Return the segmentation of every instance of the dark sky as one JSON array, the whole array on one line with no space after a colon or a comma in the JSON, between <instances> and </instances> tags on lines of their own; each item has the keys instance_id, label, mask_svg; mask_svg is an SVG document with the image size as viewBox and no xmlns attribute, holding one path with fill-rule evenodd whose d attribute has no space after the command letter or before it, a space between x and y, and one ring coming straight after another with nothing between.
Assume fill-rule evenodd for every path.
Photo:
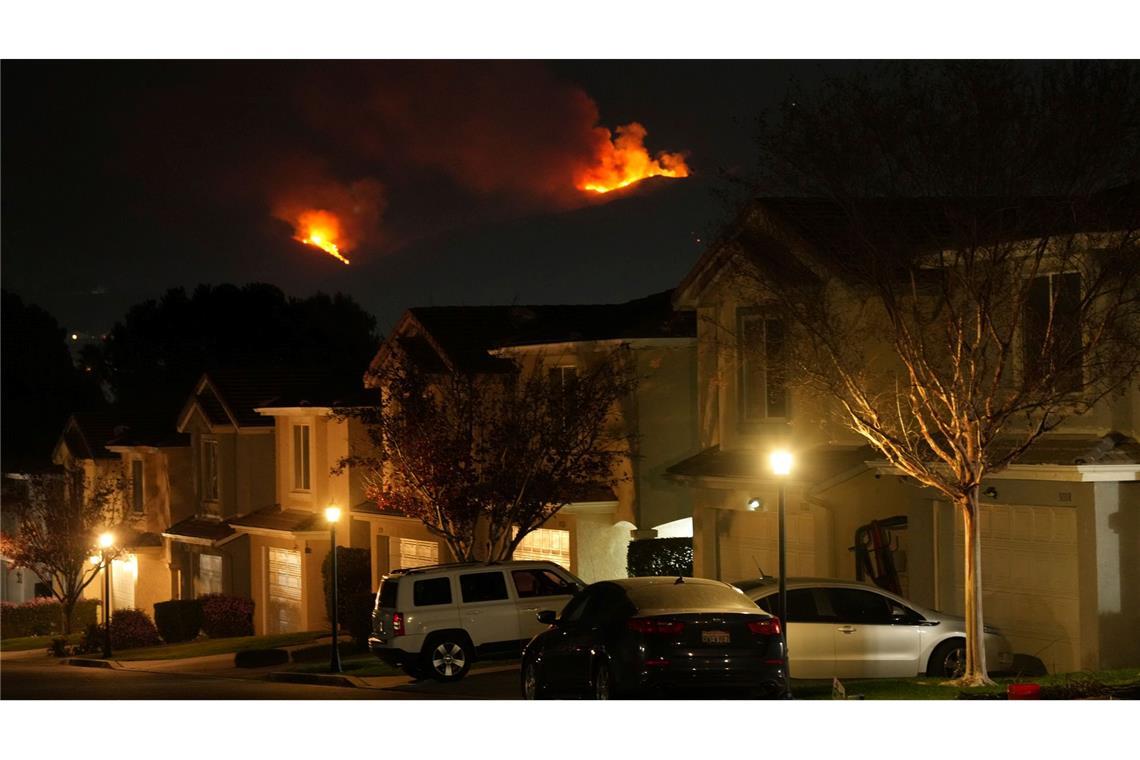
<instances>
[{"instance_id":1,"label":"dark sky","mask_svg":"<svg viewBox=\"0 0 1140 760\"><path fill-rule=\"evenodd\" d=\"M521 302L602 302L628 299L674 286L700 254L703 240L727 212L715 193L723 169L745 171L753 161L752 131L759 111L777 104L792 77L808 85L840 64L745 62L465 62L442 64L366 62L7 62L2 67L2 285L51 311L71 331L94 334L104 331L131 305L179 284L268 281L292 295L340 291L354 295L388 329L403 309L413 305ZM648 152L684 152L693 175L684 179L653 179L597 201L571 186L567 174L589 154L594 126L612 128L635 121L646 127ZM356 238L349 267L294 241L280 210L298 204L353 205Z\"/></svg>"}]
</instances>

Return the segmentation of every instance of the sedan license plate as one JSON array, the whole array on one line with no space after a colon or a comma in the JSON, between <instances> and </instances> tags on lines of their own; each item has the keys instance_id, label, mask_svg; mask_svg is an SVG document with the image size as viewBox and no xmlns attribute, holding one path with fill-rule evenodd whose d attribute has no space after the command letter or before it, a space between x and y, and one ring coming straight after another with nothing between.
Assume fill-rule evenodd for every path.
<instances>
[{"instance_id":1,"label":"sedan license plate","mask_svg":"<svg viewBox=\"0 0 1140 760\"><path fill-rule=\"evenodd\" d=\"M729 632L717 630L709 630L707 631L702 631L701 636L702 643L707 644L714 644L722 645L730 643L730 637Z\"/></svg>"}]
</instances>

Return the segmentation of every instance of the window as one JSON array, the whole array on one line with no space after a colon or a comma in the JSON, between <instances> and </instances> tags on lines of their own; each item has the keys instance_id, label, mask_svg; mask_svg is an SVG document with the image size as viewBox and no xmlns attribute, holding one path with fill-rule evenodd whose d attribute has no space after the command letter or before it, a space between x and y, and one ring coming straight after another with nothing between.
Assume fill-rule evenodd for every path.
<instances>
[{"instance_id":1,"label":"window","mask_svg":"<svg viewBox=\"0 0 1140 760\"><path fill-rule=\"evenodd\" d=\"M463 603L471 603L504 600L508 598L505 576L501 571L465 574L460 576L460 586Z\"/></svg>"},{"instance_id":2,"label":"window","mask_svg":"<svg viewBox=\"0 0 1140 760\"><path fill-rule=\"evenodd\" d=\"M413 539L398 538L398 568L408 569L439 564L439 544L434 541L425 541Z\"/></svg>"},{"instance_id":3,"label":"window","mask_svg":"<svg viewBox=\"0 0 1140 760\"><path fill-rule=\"evenodd\" d=\"M293 490L310 490L310 425L293 425Z\"/></svg>"},{"instance_id":4,"label":"window","mask_svg":"<svg viewBox=\"0 0 1140 760\"><path fill-rule=\"evenodd\" d=\"M513 554L513 559L530 561L545 560L554 562L570 571L570 532L567 530L539 528L532 531L526 535L516 548Z\"/></svg>"},{"instance_id":5,"label":"window","mask_svg":"<svg viewBox=\"0 0 1140 760\"><path fill-rule=\"evenodd\" d=\"M888 624L892 623L891 606L887 598L873 592L856 589L840 588L828 589L828 595L835 610L838 621L843 623Z\"/></svg>"},{"instance_id":6,"label":"window","mask_svg":"<svg viewBox=\"0 0 1140 760\"><path fill-rule=\"evenodd\" d=\"M450 579L446 577L432 579L418 580L413 584L413 602L414 606L446 605L452 602Z\"/></svg>"},{"instance_id":7,"label":"window","mask_svg":"<svg viewBox=\"0 0 1140 760\"><path fill-rule=\"evenodd\" d=\"M214 440L203 440L202 445L203 477L203 499L210 501L219 501L219 477L218 454L218 442Z\"/></svg>"},{"instance_id":8,"label":"window","mask_svg":"<svg viewBox=\"0 0 1140 760\"><path fill-rule=\"evenodd\" d=\"M785 343L785 327L781 320L773 319L753 310L741 311L738 320L738 358L740 370L740 382L739 405L741 420L745 422L753 422L771 419L783 419L789 416L788 396L782 354Z\"/></svg>"},{"instance_id":9,"label":"window","mask_svg":"<svg viewBox=\"0 0 1140 760\"><path fill-rule=\"evenodd\" d=\"M1083 349L1079 315L1081 296L1080 273L1057 273L1034 278L1029 287L1024 324L1024 378L1027 383L1039 382L1042 378L1051 380L1054 390L1065 392L1079 391L1082 386Z\"/></svg>"},{"instance_id":10,"label":"window","mask_svg":"<svg viewBox=\"0 0 1140 760\"><path fill-rule=\"evenodd\" d=\"M131 502L132 508L135 513L142 513L144 509L143 463L140 459L131 460L131 479L132 493Z\"/></svg>"},{"instance_id":11,"label":"window","mask_svg":"<svg viewBox=\"0 0 1140 760\"><path fill-rule=\"evenodd\" d=\"M788 622L833 622L835 618L825 591L821 589L796 589L787 591ZM757 601L757 605L766 612L779 618L779 593L774 593Z\"/></svg>"},{"instance_id":12,"label":"window","mask_svg":"<svg viewBox=\"0 0 1140 760\"><path fill-rule=\"evenodd\" d=\"M551 382L556 388L560 388L564 391L572 390L576 386L577 380L577 367L572 365L563 365L548 368L548 376Z\"/></svg>"},{"instance_id":13,"label":"window","mask_svg":"<svg viewBox=\"0 0 1140 760\"><path fill-rule=\"evenodd\" d=\"M195 581L195 592L196 596L223 592L223 581L222 556L216 555L199 554L198 559L198 571Z\"/></svg>"},{"instance_id":14,"label":"window","mask_svg":"<svg viewBox=\"0 0 1140 760\"><path fill-rule=\"evenodd\" d=\"M526 598L561 595L571 595L577 592L577 587L549 570L518 570L512 571L512 578L519 598Z\"/></svg>"}]
</instances>

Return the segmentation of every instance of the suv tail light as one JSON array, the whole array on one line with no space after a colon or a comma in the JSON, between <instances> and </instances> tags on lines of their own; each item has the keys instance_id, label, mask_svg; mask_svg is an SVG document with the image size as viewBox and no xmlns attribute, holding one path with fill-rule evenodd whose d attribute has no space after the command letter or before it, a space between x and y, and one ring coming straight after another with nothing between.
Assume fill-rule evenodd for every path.
<instances>
[{"instance_id":1,"label":"suv tail light","mask_svg":"<svg viewBox=\"0 0 1140 760\"><path fill-rule=\"evenodd\" d=\"M780 635L781 631L779 619L773 617L768 619L748 622L748 627L753 634L758 635Z\"/></svg>"},{"instance_id":2,"label":"suv tail light","mask_svg":"<svg viewBox=\"0 0 1140 760\"><path fill-rule=\"evenodd\" d=\"M392 618L393 636L405 635L404 622L404 616L399 612L394 612Z\"/></svg>"},{"instance_id":3,"label":"suv tail light","mask_svg":"<svg viewBox=\"0 0 1140 760\"><path fill-rule=\"evenodd\" d=\"M676 621L666 621L649 618L633 618L628 621L628 627L635 632L647 635L677 635L681 633L684 628L684 623Z\"/></svg>"}]
</instances>

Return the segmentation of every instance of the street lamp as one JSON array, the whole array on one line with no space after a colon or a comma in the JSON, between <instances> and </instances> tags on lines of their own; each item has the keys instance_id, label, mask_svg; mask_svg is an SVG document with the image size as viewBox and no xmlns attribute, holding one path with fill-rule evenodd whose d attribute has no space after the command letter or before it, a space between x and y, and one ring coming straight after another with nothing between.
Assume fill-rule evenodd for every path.
<instances>
[{"instance_id":1,"label":"street lamp","mask_svg":"<svg viewBox=\"0 0 1140 760\"><path fill-rule=\"evenodd\" d=\"M789 668L787 642L787 609L785 527L785 490L786 478L791 472L794 459L790 451L779 449L771 453L769 459L770 467L778 479L778 586L780 631L783 654L786 689L786 694L790 697L790 688L788 674Z\"/></svg>"},{"instance_id":2,"label":"street lamp","mask_svg":"<svg viewBox=\"0 0 1140 760\"><path fill-rule=\"evenodd\" d=\"M112 656L111 639L111 625L110 621L111 611L111 603L110 599L111 591L111 566L108 558L108 554L114 543L114 535L109 532L104 532L98 538L98 545L101 551L101 557L104 576L104 627L103 658L108 659Z\"/></svg>"},{"instance_id":3,"label":"street lamp","mask_svg":"<svg viewBox=\"0 0 1140 760\"><path fill-rule=\"evenodd\" d=\"M329 505L325 510L325 517L330 527L331 575L331 605L332 643L330 659L330 672L337 673L342 672L338 643L338 589L336 539L336 525L340 518L341 511L338 507Z\"/></svg>"}]
</instances>

